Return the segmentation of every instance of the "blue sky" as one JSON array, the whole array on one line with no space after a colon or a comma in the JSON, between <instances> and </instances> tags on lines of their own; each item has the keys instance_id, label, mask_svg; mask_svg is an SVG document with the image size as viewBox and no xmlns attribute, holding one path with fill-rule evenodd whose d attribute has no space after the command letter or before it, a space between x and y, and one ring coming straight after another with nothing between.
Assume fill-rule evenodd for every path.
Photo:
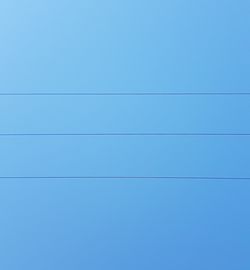
<instances>
[{"instance_id":1,"label":"blue sky","mask_svg":"<svg viewBox=\"0 0 250 270\"><path fill-rule=\"evenodd\" d=\"M250 177L250 140L248 136L215 137L125 137L30 137L0 136L0 195L0 268L10 270L53 270L57 269L120 270L156 269L187 270L214 269L249 270L250 235L249 202L250 182L246 180L210 180L104 179L3 179L9 176L143 176ZM169 0L143 1L54 0L32 1L3 0L0 4L0 93L98 93L109 92L118 93L167 92L250 93L249 16L250 4L247 0L231 1L199 1ZM0 96L0 133L163 132L193 132L250 133L250 96L34 96Z\"/></svg>"}]
</instances>

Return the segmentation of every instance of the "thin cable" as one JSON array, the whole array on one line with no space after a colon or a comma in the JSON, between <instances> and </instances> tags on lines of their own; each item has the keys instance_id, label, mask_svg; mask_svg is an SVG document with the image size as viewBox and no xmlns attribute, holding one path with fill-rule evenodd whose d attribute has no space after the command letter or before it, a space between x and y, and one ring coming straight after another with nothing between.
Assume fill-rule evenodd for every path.
<instances>
[{"instance_id":1,"label":"thin cable","mask_svg":"<svg viewBox=\"0 0 250 270\"><path fill-rule=\"evenodd\" d=\"M214 136L239 136L246 137L250 136L250 133L112 133L106 132L108 133L0 133L0 137L26 137L24 136L31 137L31 136L38 137L43 137L41 136L49 137L49 136L53 137L58 136L65 137L76 136L80 137L87 136L135 136L164 136Z\"/></svg>"},{"instance_id":2,"label":"thin cable","mask_svg":"<svg viewBox=\"0 0 250 270\"><path fill-rule=\"evenodd\" d=\"M14 179L12 180L19 179L60 179L69 179L67 180L73 179L77 180L96 179L107 179L105 180L111 179L109 180L116 179L147 179L151 180L156 179L161 180L250 180L250 177L206 177L200 176L202 177L196 176L1 176L0 179Z\"/></svg>"},{"instance_id":3,"label":"thin cable","mask_svg":"<svg viewBox=\"0 0 250 270\"><path fill-rule=\"evenodd\" d=\"M114 92L106 92L100 93L102 92L84 92L86 93L76 92L50 92L52 93L46 92L42 93L42 92L33 93L25 92L20 93L14 92L16 93L0 93L0 96L249 96L250 92L203 92L205 93L199 92L146 92Z\"/></svg>"}]
</instances>

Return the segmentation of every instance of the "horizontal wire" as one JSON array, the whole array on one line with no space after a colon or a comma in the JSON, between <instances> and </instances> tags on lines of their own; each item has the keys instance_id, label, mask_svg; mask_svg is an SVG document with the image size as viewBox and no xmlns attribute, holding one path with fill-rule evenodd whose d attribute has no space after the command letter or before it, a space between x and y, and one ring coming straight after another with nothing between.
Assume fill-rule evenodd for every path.
<instances>
[{"instance_id":1,"label":"horizontal wire","mask_svg":"<svg viewBox=\"0 0 250 270\"><path fill-rule=\"evenodd\" d=\"M19 137L32 136L82 136L247 136L245 137L250 136L250 133L0 133L0 137L16 137L21 136Z\"/></svg>"},{"instance_id":2,"label":"horizontal wire","mask_svg":"<svg viewBox=\"0 0 250 270\"><path fill-rule=\"evenodd\" d=\"M175 176L0 176L0 179L80 179L78 180L85 179L144 179L187 180L250 180L250 177L209 177ZM115 93L107 92L105 93L0 93L0 96L239 96L244 95L242 96L250 95L250 93L199 93L191 92L173 93L159 93L161 92L153 93ZM250 136L250 133L7 133L5 134L0 134L0 136Z\"/></svg>"},{"instance_id":3,"label":"horizontal wire","mask_svg":"<svg viewBox=\"0 0 250 270\"><path fill-rule=\"evenodd\" d=\"M154 92L136 93L118 93L106 92L104 93L0 93L0 96L246 96L250 95L250 93L246 93L242 92L238 93L234 92L222 93L201 93L189 92L173 93L175 92L167 93L160 92L152 93ZM250 180L250 177L213 177L174 176L0 176L0 179L80 179L78 180L85 179L141 179L184 180ZM250 136L250 133L7 133L5 134L0 134L0 136Z\"/></svg>"},{"instance_id":4,"label":"horizontal wire","mask_svg":"<svg viewBox=\"0 0 250 270\"><path fill-rule=\"evenodd\" d=\"M20 93L14 92L16 93L0 93L0 96L249 96L250 92L203 92L205 93L197 92L133 92L119 92L102 92L104 93L98 92L100 93L94 92L84 92L86 93L78 92L57 92L50 92L52 93L47 92L41 93L43 92L32 93L26 92Z\"/></svg>"},{"instance_id":5,"label":"horizontal wire","mask_svg":"<svg viewBox=\"0 0 250 270\"><path fill-rule=\"evenodd\" d=\"M91 179L149 179L154 180L152 179L167 180L250 180L250 177L218 177L188 176L0 176L0 179L14 179L12 180L19 179L74 179L78 180Z\"/></svg>"}]
</instances>

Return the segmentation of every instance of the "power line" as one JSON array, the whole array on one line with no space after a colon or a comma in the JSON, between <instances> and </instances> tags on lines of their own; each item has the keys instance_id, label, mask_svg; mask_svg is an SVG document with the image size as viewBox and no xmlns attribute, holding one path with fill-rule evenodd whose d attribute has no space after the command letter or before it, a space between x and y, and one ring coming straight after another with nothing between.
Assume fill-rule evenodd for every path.
<instances>
[{"instance_id":1,"label":"power line","mask_svg":"<svg viewBox=\"0 0 250 270\"><path fill-rule=\"evenodd\" d=\"M52 93L46 92L36 92L38 93L32 92L23 92L17 93L19 92L10 93L4 92L6 93L0 93L0 96L250 96L250 92L84 92L86 93L80 92L50 92Z\"/></svg>"},{"instance_id":2,"label":"power line","mask_svg":"<svg viewBox=\"0 0 250 270\"><path fill-rule=\"evenodd\" d=\"M109 180L120 179L145 179L154 180L152 179L161 180L250 180L250 177L218 177L190 176L0 176L0 179L7 179L5 180L11 179L15 180L16 179L42 179L40 180L47 179L59 179L57 180L63 179L70 180L70 179L74 180L100 179L106 180L111 179Z\"/></svg>"},{"instance_id":3,"label":"power line","mask_svg":"<svg viewBox=\"0 0 250 270\"><path fill-rule=\"evenodd\" d=\"M58 136L65 137L76 136L80 137L87 136L118 136L144 136L148 137L153 136L191 136L189 137L196 136L221 136L221 137L225 136L238 137L236 136L246 137L250 136L250 133L170 133L139 133L112 133L109 132L105 133L0 133L0 137L23 137L27 136L32 137L30 136L39 137L43 137L41 136L49 137L49 136L53 137Z\"/></svg>"}]
</instances>

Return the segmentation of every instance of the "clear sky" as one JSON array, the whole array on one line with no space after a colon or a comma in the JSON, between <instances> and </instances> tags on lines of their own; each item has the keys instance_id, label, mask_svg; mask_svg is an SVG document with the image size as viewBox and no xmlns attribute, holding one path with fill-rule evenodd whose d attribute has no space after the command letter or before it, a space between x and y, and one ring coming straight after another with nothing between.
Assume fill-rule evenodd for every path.
<instances>
[{"instance_id":1,"label":"clear sky","mask_svg":"<svg viewBox=\"0 0 250 270\"><path fill-rule=\"evenodd\" d=\"M0 231L0 270L83 270L212 270L250 270L250 234L250 180L155 179L154 176L223 177L250 177L250 136L86 136L82 137L66 136L0 136ZM88 133L123 132L218 133L250 133L250 96L42 96L2 96L3 93L103 93L187 92L206 93L250 93L249 71L250 67L250 2L246 0L231 1L215 0L157 0L153 1L131 0L124 1L70 0L1 0L0 5L0 134L13 133ZM69 176L112 176L116 179L73 179ZM152 179L121 179L117 176L152 176ZM68 179L35 179L31 176L62 176ZM29 177L21 179L6 179L10 176Z\"/></svg>"}]
</instances>

